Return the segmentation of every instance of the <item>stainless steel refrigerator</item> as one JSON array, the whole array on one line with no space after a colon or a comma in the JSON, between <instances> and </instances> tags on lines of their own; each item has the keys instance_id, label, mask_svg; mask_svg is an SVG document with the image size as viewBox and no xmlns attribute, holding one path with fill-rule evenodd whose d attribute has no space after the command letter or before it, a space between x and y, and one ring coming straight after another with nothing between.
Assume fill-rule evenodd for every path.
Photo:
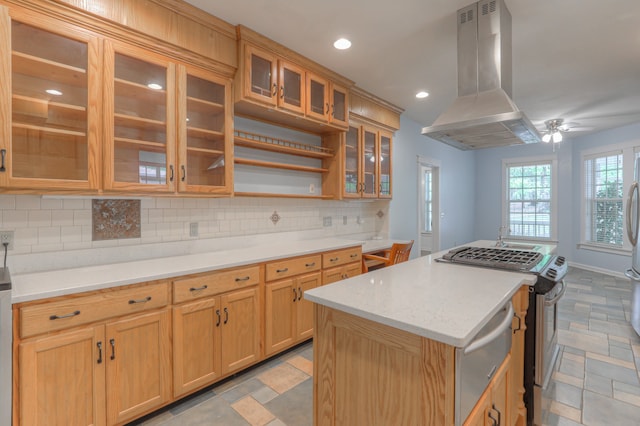
<instances>
[{"instance_id":1,"label":"stainless steel refrigerator","mask_svg":"<svg viewBox=\"0 0 640 426\"><path fill-rule=\"evenodd\" d=\"M632 256L631 268L626 270L625 275L632 280L631 325L640 336L640 251L638 247L638 236L640 225L639 221L640 217L640 157L635 162L635 177L634 181L629 189L628 196L626 203L626 223L627 235L633 247Z\"/></svg>"}]
</instances>

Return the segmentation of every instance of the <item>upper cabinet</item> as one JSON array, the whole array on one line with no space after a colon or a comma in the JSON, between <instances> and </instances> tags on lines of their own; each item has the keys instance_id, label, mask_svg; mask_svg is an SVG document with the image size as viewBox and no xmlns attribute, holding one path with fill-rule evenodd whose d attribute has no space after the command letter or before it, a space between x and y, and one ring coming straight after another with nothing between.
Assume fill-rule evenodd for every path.
<instances>
[{"instance_id":1,"label":"upper cabinet","mask_svg":"<svg viewBox=\"0 0 640 426\"><path fill-rule=\"evenodd\" d=\"M324 133L337 130L346 130L348 126L349 87L353 86L352 82L298 54L240 25L238 29L240 57L239 69L236 75L235 90L236 111L241 114L317 133Z\"/></svg>"},{"instance_id":2,"label":"upper cabinet","mask_svg":"<svg viewBox=\"0 0 640 426\"><path fill-rule=\"evenodd\" d=\"M231 141L231 117L228 117L230 83L204 71L178 64L144 50L118 43L105 41L105 77L104 81L105 111L105 190L160 192L231 193L229 148Z\"/></svg>"},{"instance_id":3,"label":"upper cabinet","mask_svg":"<svg viewBox=\"0 0 640 426\"><path fill-rule=\"evenodd\" d=\"M54 20L40 18L36 27L28 18L19 15L9 17L8 10L2 6L0 13L2 21L0 35L0 42L2 54L1 78L6 83L1 90L0 113L2 120L3 136L0 141L0 183L4 187L28 188L56 190L80 189L87 190L98 188L98 107L95 100L100 98L99 44L97 39Z\"/></svg>"}]
</instances>

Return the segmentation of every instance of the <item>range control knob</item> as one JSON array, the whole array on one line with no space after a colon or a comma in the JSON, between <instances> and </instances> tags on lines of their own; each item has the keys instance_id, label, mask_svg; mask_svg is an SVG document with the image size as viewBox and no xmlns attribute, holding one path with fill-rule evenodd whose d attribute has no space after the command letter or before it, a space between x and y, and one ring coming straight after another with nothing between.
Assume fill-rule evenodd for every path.
<instances>
[{"instance_id":1,"label":"range control knob","mask_svg":"<svg viewBox=\"0 0 640 426\"><path fill-rule=\"evenodd\" d=\"M557 256L556 261L555 259L555 264L559 266L560 266L564 265L565 261L565 257L561 256Z\"/></svg>"},{"instance_id":2,"label":"range control knob","mask_svg":"<svg viewBox=\"0 0 640 426\"><path fill-rule=\"evenodd\" d=\"M557 270L553 268L549 268L546 272L546 274L549 278L554 279L557 277Z\"/></svg>"}]
</instances>

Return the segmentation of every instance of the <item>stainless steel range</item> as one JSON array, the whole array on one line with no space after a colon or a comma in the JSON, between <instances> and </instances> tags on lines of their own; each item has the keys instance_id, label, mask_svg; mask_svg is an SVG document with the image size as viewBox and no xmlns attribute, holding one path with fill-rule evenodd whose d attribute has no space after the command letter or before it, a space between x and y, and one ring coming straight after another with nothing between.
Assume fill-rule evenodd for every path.
<instances>
[{"instance_id":1,"label":"stainless steel range","mask_svg":"<svg viewBox=\"0 0 640 426\"><path fill-rule=\"evenodd\" d=\"M537 278L535 285L529 289L529 306L526 318L524 371L525 403L527 410L527 424L541 425L541 403L542 391L546 388L558 355L559 349L557 341L558 319L557 303L565 292L566 287L564 281L568 266L563 256L545 255L535 251L509 249L498 247L460 247L450 251L436 261L536 274Z\"/></svg>"}]
</instances>

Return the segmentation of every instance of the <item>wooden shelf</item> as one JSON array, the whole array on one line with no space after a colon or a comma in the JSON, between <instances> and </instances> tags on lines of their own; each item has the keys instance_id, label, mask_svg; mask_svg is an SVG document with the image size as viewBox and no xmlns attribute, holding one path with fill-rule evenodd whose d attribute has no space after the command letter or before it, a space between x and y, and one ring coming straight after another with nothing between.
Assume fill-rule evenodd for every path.
<instances>
[{"instance_id":1,"label":"wooden shelf","mask_svg":"<svg viewBox=\"0 0 640 426\"><path fill-rule=\"evenodd\" d=\"M208 137L213 136L217 138L221 138L224 137L224 133L218 131L200 128L194 127L187 127L187 133L188 135L204 137Z\"/></svg>"},{"instance_id":2,"label":"wooden shelf","mask_svg":"<svg viewBox=\"0 0 640 426\"><path fill-rule=\"evenodd\" d=\"M153 151L162 152L166 152L166 145L160 142L148 141L139 140L124 138L119 138L118 137L114 138L115 143L120 143L132 145L137 145L142 146L153 149Z\"/></svg>"},{"instance_id":3,"label":"wooden shelf","mask_svg":"<svg viewBox=\"0 0 640 426\"><path fill-rule=\"evenodd\" d=\"M219 156L220 155L224 155L224 151L211 149L192 147L187 147L187 151L190 152L195 152Z\"/></svg>"},{"instance_id":4,"label":"wooden shelf","mask_svg":"<svg viewBox=\"0 0 640 426\"><path fill-rule=\"evenodd\" d=\"M284 140L244 131L235 130L234 135L234 141L235 145L250 148L268 151L320 159L334 157L334 151L330 149L319 146L304 144L292 141Z\"/></svg>"},{"instance_id":5,"label":"wooden shelf","mask_svg":"<svg viewBox=\"0 0 640 426\"><path fill-rule=\"evenodd\" d=\"M224 113L224 105L197 98L191 97L187 97L187 112L197 112L209 114L212 113Z\"/></svg>"},{"instance_id":6,"label":"wooden shelf","mask_svg":"<svg viewBox=\"0 0 640 426\"><path fill-rule=\"evenodd\" d=\"M38 131L49 133L69 136L82 137L86 137L86 132L82 132L73 130L54 128L46 126L42 126L34 125L23 123L13 122L12 127L14 128L27 130Z\"/></svg>"},{"instance_id":7,"label":"wooden shelf","mask_svg":"<svg viewBox=\"0 0 640 426\"><path fill-rule=\"evenodd\" d=\"M166 130L166 123L162 121L155 120L118 113L115 113L114 116L115 126L119 126L130 127L148 130L150 126L156 130Z\"/></svg>"},{"instance_id":8,"label":"wooden shelf","mask_svg":"<svg viewBox=\"0 0 640 426\"><path fill-rule=\"evenodd\" d=\"M281 198L293 198L316 199L333 199L333 196L325 195L316 195L294 194L266 193L253 192L234 192L234 196L253 197Z\"/></svg>"},{"instance_id":9,"label":"wooden shelf","mask_svg":"<svg viewBox=\"0 0 640 426\"><path fill-rule=\"evenodd\" d=\"M270 168L282 169L295 171L315 173L324 173L328 172L328 169L290 164L265 161L249 159L240 158L236 157L233 162L237 164Z\"/></svg>"},{"instance_id":10,"label":"wooden shelf","mask_svg":"<svg viewBox=\"0 0 640 426\"><path fill-rule=\"evenodd\" d=\"M12 51L12 72L20 74L27 75L49 81L70 86L83 88L87 86L87 79L86 70L68 65L52 61L15 51Z\"/></svg>"},{"instance_id":11,"label":"wooden shelf","mask_svg":"<svg viewBox=\"0 0 640 426\"><path fill-rule=\"evenodd\" d=\"M154 102L163 105L166 103L166 89L152 89L144 85L126 80L116 78L115 83L114 92L117 97L132 98L149 102Z\"/></svg>"},{"instance_id":12,"label":"wooden shelf","mask_svg":"<svg viewBox=\"0 0 640 426\"><path fill-rule=\"evenodd\" d=\"M47 117L50 111L54 111L62 115L67 119L82 121L86 121L86 108L82 106L50 101L46 99L42 99L14 94L12 96L12 109L14 114L33 116Z\"/></svg>"}]
</instances>

